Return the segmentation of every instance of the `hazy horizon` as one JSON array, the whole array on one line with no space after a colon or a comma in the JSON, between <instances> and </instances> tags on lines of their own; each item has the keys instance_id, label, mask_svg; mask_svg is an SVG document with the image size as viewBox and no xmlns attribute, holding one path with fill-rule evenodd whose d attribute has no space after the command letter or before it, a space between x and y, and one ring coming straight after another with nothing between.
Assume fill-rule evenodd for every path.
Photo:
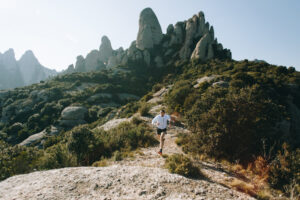
<instances>
[{"instance_id":1,"label":"hazy horizon","mask_svg":"<svg viewBox=\"0 0 300 200\"><path fill-rule=\"evenodd\" d=\"M117 49L121 46L125 49L129 47L130 43L137 38L139 13L146 7L151 7L157 16L164 33L169 24L174 24L179 21L185 21L202 10L205 14L205 18L215 28L215 35L219 42L232 51L233 59L238 60L247 59L251 60L256 59L264 60L272 64L288 66L294 66L299 72L300 68L300 60L299 56L300 50L300 25L298 21L300 17L300 3L296 0L283 1L279 0L266 0L262 2L258 0L241 1L237 0L223 1L191 0L187 2L176 0L166 0L162 2L158 0L147 1L143 0L132 0L128 1L114 0L107 1L103 0L68 0L64 1L54 0L29 0L25 1L19 0L1 0L0 7L0 24L2 28L0 36L0 52L2 53L12 47L15 51L18 60L26 50L32 50L43 66L60 71L67 68L69 64L75 63L77 55L86 56L91 50L99 48L102 36L107 35L111 41L113 48Z\"/></svg>"}]
</instances>

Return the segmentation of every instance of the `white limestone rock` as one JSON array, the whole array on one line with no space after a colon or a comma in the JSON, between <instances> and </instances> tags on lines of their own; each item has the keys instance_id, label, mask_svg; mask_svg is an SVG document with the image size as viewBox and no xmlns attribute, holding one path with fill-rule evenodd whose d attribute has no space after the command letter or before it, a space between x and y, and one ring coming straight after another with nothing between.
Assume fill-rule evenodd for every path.
<instances>
[{"instance_id":1,"label":"white limestone rock","mask_svg":"<svg viewBox=\"0 0 300 200\"><path fill-rule=\"evenodd\" d=\"M170 46L176 45L177 44L181 44L183 41L183 23L181 22L179 22L175 24L174 31L172 35L171 34L171 39L169 45Z\"/></svg>"},{"instance_id":2,"label":"white limestone rock","mask_svg":"<svg viewBox=\"0 0 300 200\"><path fill-rule=\"evenodd\" d=\"M161 40L163 36L161 27L157 18L155 14L151 8L146 8L141 12L139 22L139 30L136 43L136 47L141 50L154 48L153 47L156 45L160 44Z\"/></svg>"},{"instance_id":3,"label":"white limestone rock","mask_svg":"<svg viewBox=\"0 0 300 200\"><path fill-rule=\"evenodd\" d=\"M196 15L195 16L187 21L186 26L186 30L185 41L183 46L180 51L180 58L185 59L190 57L192 53L192 51L191 47L193 44L194 38L197 32L198 18Z\"/></svg>"},{"instance_id":4,"label":"white limestone rock","mask_svg":"<svg viewBox=\"0 0 300 200\"><path fill-rule=\"evenodd\" d=\"M92 71L94 71L100 69L104 67L104 65L100 58L100 54L98 50L93 50L86 56L85 63L85 69L87 72Z\"/></svg>"},{"instance_id":5,"label":"white limestone rock","mask_svg":"<svg viewBox=\"0 0 300 200\"><path fill-rule=\"evenodd\" d=\"M99 49L100 59L102 61L105 63L107 63L109 58L112 56L113 52L113 51L110 40L109 39L107 36L103 36L101 40L101 44Z\"/></svg>"},{"instance_id":6,"label":"white limestone rock","mask_svg":"<svg viewBox=\"0 0 300 200\"><path fill-rule=\"evenodd\" d=\"M196 59L205 60L207 59L207 55L209 44L210 44L212 40L210 34L207 34L203 36L197 44L195 49L194 50L192 54L191 59ZM210 55L211 57L211 54Z\"/></svg>"}]
</instances>

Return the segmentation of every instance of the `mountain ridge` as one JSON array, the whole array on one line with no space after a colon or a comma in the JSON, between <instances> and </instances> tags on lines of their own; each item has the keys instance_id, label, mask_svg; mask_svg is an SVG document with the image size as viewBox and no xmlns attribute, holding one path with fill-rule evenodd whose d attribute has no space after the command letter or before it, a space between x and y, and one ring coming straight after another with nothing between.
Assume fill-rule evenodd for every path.
<instances>
[{"instance_id":1,"label":"mountain ridge","mask_svg":"<svg viewBox=\"0 0 300 200\"><path fill-rule=\"evenodd\" d=\"M0 54L0 71L3 77L0 77L0 89L11 89L16 87L20 87L30 85L34 83L38 83L43 80L45 80L57 74L56 70L52 70L41 65L31 50L27 50L20 58L18 61L15 57L14 49L10 48L2 54Z\"/></svg>"}]
</instances>

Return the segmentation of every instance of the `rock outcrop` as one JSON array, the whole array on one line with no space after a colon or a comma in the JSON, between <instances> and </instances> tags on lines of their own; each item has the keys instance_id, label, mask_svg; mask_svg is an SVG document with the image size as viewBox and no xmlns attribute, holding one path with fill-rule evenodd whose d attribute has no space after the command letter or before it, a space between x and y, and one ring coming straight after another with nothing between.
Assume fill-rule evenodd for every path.
<instances>
[{"instance_id":1,"label":"rock outcrop","mask_svg":"<svg viewBox=\"0 0 300 200\"><path fill-rule=\"evenodd\" d=\"M125 166L116 165L107 167L89 167L67 168L35 172L29 174L13 176L0 183L0 199L8 200L13 199L86 199L139 199L143 200L150 199L255 199L236 191L232 190L219 184L204 180L198 180L190 179L174 174L169 174L165 169L135 166Z\"/></svg>"},{"instance_id":2,"label":"rock outcrop","mask_svg":"<svg viewBox=\"0 0 300 200\"><path fill-rule=\"evenodd\" d=\"M155 14L151 8L146 8L141 12L139 22L139 30L136 42L136 47L141 50L150 49L154 47L155 45L159 45L163 37L161 27L157 18Z\"/></svg>"},{"instance_id":3,"label":"rock outcrop","mask_svg":"<svg viewBox=\"0 0 300 200\"><path fill-rule=\"evenodd\" d=\"M210 33L209 35L208 33L204 35L197 44L196 47L193 52L191 56L192 59L196 59L205 60L208 56L208 50L210 45L211 48L211 43L213 39L212 40ZM213 50L210 50L210 57L213 57Z\"/></svg>"},{"instance_id":4,"label":"rock outcrop","mask_svg":"<svg viewBox=\"0 0 300 200\"><path fill-rule=\"evenodd\" d=\"M227 49L223 49L223 46L215 39L214 28L209 23L205 21L205 17L203 12L201 12L186 21L178 22L174 25L171 24L167 27L166 34L163 34L158 20L155 14L151 8L146 8L140 13L139 24L139 29L136 41L133 41L128 49L119 48L118 50L113 50L110 41L107 36L103 36L99 51L93 50L85 59L82 57L78 57L76 62L75 71L89 71L101 69L118 70L118 65L138 65L152 67L163 67L171 64L179 60L198 60L205 61L216 58L221 59L231 59L231 52Z\"/></svg>"},{"instance_id":5,"label":"rock outcrop","mask_svg":"<svg viewBox=\"0 0 300 200\"><path fill-rule=\"evenodd\" d=\"M102 60L101 59L101 55L99 51L97 50L93 50L86 56L85 61L85 70L86 72L98 70L105 68L105 66Z\"/></svg>"},{"instance_id":6,"label":"rock outcrop","mask_svg":"<svg viewBox=\"0 0 300 200\"><path fill-rule=\"evenodd\" d=\"M109 39L107 36L103 36L101 40L101 44L99 50L99 56L100 56L99 58L102 62L107 63L110 57L112 56L113 52L113 51L110 40Z\"/></svg>"},{"instance_id":7,"label":"rock outcrop","mask_svg":"<svg viewBox=\"0 0 300 200\"><path fill-rule=\"evenodd\" d=\"M76 57L77 61L76 59L75 70L78 72L84 72L86 71L85 66L85 60L83 56L81 55L80 55Z\"/></svg>"},{"instance_id":8,"label":"rock outcrop","mask_svg":"<svg viewBox=\"0 0 300 200\"><path fill-rule=\"evenodd\" d=\"M42 131L38 133L34 134L30 136L19 144L21 146L29 146L33 144L36 146L41 148L46 136L50 136L57 135L59 133L59 129L56 127L52 126L48 129L45 129Z\"/></svg>"},{"instance_id":9,"label":"rock outcrop","mask_svg":"<svg viewBox=\"0 0 300 200\"><path fill-rule=\"evenodd\" d=\"M71 128L78 125L86 123L85 118L88 112L88 111L85 107L77 106L69 106L64 109L61 114L61 118L59 122L60 126L65 127Z\"/></svg>"}]
</instances>

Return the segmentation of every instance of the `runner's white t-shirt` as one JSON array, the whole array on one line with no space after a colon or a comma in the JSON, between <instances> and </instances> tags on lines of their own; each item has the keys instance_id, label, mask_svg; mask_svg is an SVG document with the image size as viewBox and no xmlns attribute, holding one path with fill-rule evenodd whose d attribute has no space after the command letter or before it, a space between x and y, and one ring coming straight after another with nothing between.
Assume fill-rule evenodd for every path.
<instances>
[{"instance_id":1,"label":"runner's white t-shirt","mask_svg":"<svg viewBox=\"0 0 300 200\"><path fill-rule=\"evenodd\" d=\"M168 128L167 127L167 121L171 121L171 120L170 116L165 114L163 118L160 114L158 115L152 120L152 124L156 124L157 126L157 128L162 129Z\"/></svg>"}]
</instances>

